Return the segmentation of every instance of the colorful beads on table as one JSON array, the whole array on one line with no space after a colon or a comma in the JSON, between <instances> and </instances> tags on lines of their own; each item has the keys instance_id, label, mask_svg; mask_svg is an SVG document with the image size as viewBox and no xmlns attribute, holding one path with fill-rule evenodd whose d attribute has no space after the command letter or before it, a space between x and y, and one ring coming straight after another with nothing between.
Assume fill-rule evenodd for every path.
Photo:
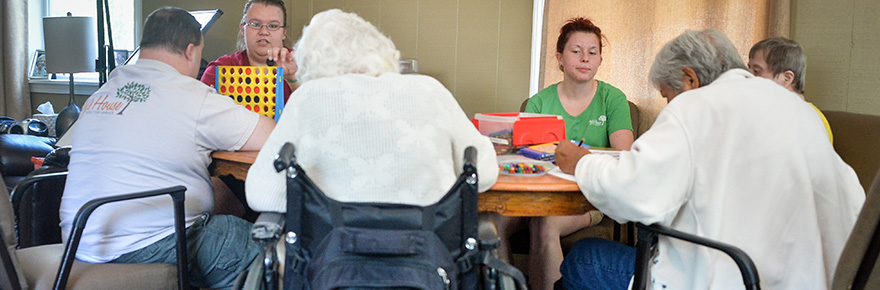
<instances>
[{"instance_id":1,"label":"colorful beads on table","mask_svg":"<svg viewBox=\"0 0 880 290\"><path fill-rule=\"evenodd\" d=\"M543 165L537 164L513 163L503 163L499 165L499 170L503 171L510 174L536 174L543 173L549 169Z\"/></svg>"}]
</instances>

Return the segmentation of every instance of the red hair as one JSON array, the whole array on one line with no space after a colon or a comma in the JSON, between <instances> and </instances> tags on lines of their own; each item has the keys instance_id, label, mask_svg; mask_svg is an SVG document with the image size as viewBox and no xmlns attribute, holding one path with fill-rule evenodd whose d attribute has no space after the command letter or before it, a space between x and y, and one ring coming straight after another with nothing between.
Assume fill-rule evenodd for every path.
<instances>
[{"instance_id":1,"label":"red hair","mask_svg":"<svg viewBox=\"0 0 880 290\"><path fill-rule=\"evenodd\" d=\"M604 35L601 34L601 29L597 26L589 19L581 17L577 17L568 20L560 29L560 34L558 38L556 48L558 53L562 53L571 35L575 32L593 33L599 38L599 52L601 55Z\"/></svg>"}]
</instances>

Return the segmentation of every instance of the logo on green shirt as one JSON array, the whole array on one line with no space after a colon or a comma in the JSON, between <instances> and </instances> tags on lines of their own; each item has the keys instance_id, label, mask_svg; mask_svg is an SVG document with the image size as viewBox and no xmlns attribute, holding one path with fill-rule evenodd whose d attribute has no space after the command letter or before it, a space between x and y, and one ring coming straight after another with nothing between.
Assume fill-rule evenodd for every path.
<instances>
[{"instance_id":1,"label":"logo on green shirt","mask_svg":"<svg viewBox=\"0 0 880 290\"><path fill-rule=\"evenodd\" d=\"M604 126L605 122L606 122L607 118L605 115L601 115L595 120L589 120L589 125L594 126Z\"/></svg>"}]
</instances>

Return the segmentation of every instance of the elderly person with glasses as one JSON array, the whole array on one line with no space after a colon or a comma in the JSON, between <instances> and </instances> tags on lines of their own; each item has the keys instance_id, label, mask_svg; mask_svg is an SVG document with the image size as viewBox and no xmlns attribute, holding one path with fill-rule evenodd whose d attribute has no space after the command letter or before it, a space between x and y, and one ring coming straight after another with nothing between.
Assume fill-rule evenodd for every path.
<instances>
[{"instance_id":1,"label":"elderly person with glasses","mask_svg":"<svg viewBox=\"0 0 880 290\"><path fill-rule=\"evenodd\" d=\"M619 158L590 154L588 150L563 142L558 146L556 159L561 170L574 175L587 200L608 216L620 222L630 221L664 226L736 246L745 251L756 264L763 289L825 289L829 286L840 254L854 224L865 197L856 174L836 153L829 142L821 120L813 108L792 92L767 79L756 77L749 72L733 44L726 36L715 30L685 32L665 45L657 55L648 78L669 103L660 113L652 127L633 143L631 151L622 151ZM660 236L657 255L652 258L652 289L729 289L741 283L740 275L732 260L720 252ZM626 289L633 275L635 249L610 241L586 239L575 245L562 264L560 285L566 289Z\"/></svg>"}]
</instances>

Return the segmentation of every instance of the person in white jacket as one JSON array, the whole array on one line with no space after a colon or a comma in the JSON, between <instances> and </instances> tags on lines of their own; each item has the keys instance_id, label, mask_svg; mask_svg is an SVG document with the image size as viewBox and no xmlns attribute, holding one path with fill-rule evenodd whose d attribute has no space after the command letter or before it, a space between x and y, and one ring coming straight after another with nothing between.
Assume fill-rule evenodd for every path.
<instances>
[{"instance_id":1,"label":"person in white jacket","mask_svg":"<svg viewBox=\"0 0 880 290\"><path fill-rule=\"evenodd\" d=\"M392 41L372 25L355 14L333 9L316 14L295 46L294 58L299 67L296 77L303 84L292 93L275 129L271 134L249 170L246 182L247 202L255 211L285 212L286 200L285 174L274 171L273 159L286 141L294 144L298 162L322 191L330 198L345 202L374 202L408 204L424 206L436 203L446 194L462 171L465 147L475 146L477 150L478 191L488 190L496 181L498 172L494 148L489 139L478 132L449 91L436 79L422 75L403 75L399 73L399 53Z\"/></svg>"},{"instance_id":2,"label":"person in white jacket","mask_svg":"<svg viewBox=\"0 0 880 290\"><path fill-rule=\"evenodd\" d=\"M814 109L793 93L767 79L755 77L747 70L731 41L717 30L685 32L665 45L658 54L650 72L650 80L670 103L661 112L652 127L633 144L631 151L622 151L618 159L603 155L592 155L587 151L562 141L556 159L562 171L574 174L583 193L594 206L616 221L661 225L739 247L755 261L763 289L828 289L845 242L851 231L865 197L855 173L835 152ZM722 252L661 236L651 270L652 289L741 289L742 281L737 266ZM573 248L563 263L561 285L566 289L625 289L632 279L635 249L616 243L591 239L582 241Z\"/></svg>"}]
</instances>

